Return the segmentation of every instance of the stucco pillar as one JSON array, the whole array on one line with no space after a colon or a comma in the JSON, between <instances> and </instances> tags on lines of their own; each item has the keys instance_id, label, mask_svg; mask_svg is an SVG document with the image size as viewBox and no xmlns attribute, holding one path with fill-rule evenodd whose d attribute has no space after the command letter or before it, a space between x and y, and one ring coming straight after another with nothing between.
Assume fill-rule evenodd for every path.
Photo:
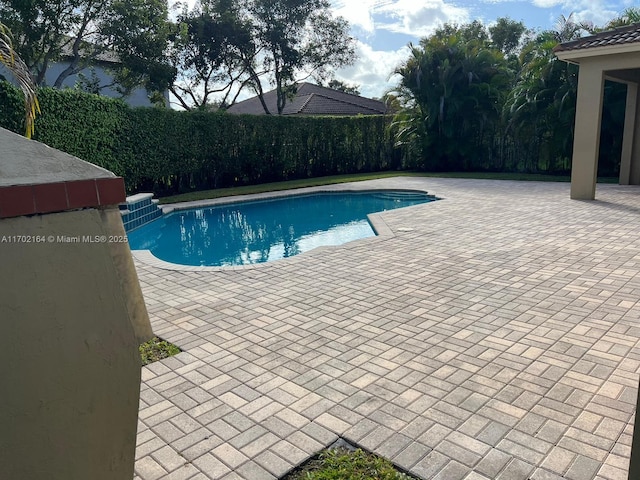
<instances>
[{"instance_id":1,"label":"stucco pillar","mask_svg":"<svg viewBox=\"0 0 640 480\"><path fill-rule=\"evenodd\" d=\"M571 199L593 200L595 196L600 135L602 105L603 101L604 73L601 67L594 63L584 62L580 64L577 98L575 128L572 163L571 186Z\"/></svg>"},{"instance_id":2,"label":"stucco pillar","mask_svg":"<svg viewBox=\"0 0 640 480\"><path fill-rule=\"evenodd\" d=\"M141 365L138 346L153 334L126 238L118 205L125 200L124 180L106 170L0 128L0 340L0 377L2 384L0 407L0 479L16 480L131 480L134 476L137 421L140 395Z\"/></svg>"},{"instance_id":3,"label":"stucco pillar","mask_svg":"<svg viewBox=\"0 0 640 480\"><path fill-rule=\"evenodd\" d=\"M630 156L630 170L629 183L633 185L640 185L640 95L637 94L639 88L638 84L634 84L636 91L635 117L634 128L630 131L628 139L629 140ZM625 124L625 135L627 135L627 129Z\"/></svg>"},{"instance_id":4,"label":"stucco pillar","mask_svg":"<svg viewBox=\"0 0 640 480\"><path fill-rule=\"evenodd\" d=\"M640 174L640 166L636 165L637 161L633 162L633 146L636 127L636 123L638 96L638 84L630 83L627 86L627 91L623 137L619 181L620 185L638 184L632 180L632 170L635 170L636 175ZM633 169L632 165L636 166Z\"/></svg>"}]
</instances>

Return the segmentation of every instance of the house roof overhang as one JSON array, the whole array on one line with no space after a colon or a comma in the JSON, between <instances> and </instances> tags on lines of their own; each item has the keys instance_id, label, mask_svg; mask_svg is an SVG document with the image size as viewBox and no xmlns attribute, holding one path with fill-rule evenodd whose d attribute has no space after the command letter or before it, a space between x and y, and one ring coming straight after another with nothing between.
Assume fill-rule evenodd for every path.
<instances>
[{"instance_id":1,"label":"house roof overhang","mask_svg":"<svg viewBox=\"0 0 640 480\"><path fill-rule=\"evenodd\" d=\"M575 50L564 50L556 51L555 53L558 59L572 63L580 64L580 60L596 57L634 53L640 53L640 41L639 43L620 45L614 45Z\"/></svg>"},{"instance_id":2,"label":"house roof overhang","mask_svg":"<svg viewBox=\"0 0 640 480\"><path fill-rule=\"evenodd\" d=\"M631 45L620 48L605 47L586 50L574 50L556 53L557 58L563 61L579 65L587 63L594 65L603 72L605 78L615 82L628 84L640 82L640 42L630 49Z\"/></svg>"},{"instance_id":3,"label":"house roof overhang","mask_svg":"<svg viewBox=\"0 0 640 480\"><path fill-rule=\"evenodd\" d=\"M612 81L629 84L640 82L640 24L635 24L630 26L596 34L592 36L561 44L553 50L559 60L578 65L588 62L597 64L604 73L605 78Z\"/></svg>"},{"instance_id":4,"label":"house roof overhang","mask_svg":"<svg viewBox=\"0 0 640 480\"><path fill-rule=\"evenodd\" d=\"M628 26L619 28L557 45L553 50L558 59L571 63L579 64L582 61L588 61L597 57L624 56L634 55L640 53L640 24L635 24Z\"/></svg>"}]
</instances>

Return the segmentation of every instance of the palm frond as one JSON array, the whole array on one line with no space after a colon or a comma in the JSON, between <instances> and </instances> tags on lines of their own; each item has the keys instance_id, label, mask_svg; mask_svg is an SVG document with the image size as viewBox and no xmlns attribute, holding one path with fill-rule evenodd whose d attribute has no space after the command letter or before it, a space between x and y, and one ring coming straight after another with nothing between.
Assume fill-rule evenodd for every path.
<instances>
[{"instance_id":1,"label":"palm frond","mask_svg":"<svg viewBox=\"0 0 640 480\"><path fill-rule=\"evenodd\" d=\"M36 115L40 113L40 109L36 94L36 87L28 68L19 56L15 53L10 32L6 26L0 23L0 64L4 65L15 78L23 92L25 97L25 117L26 129L25 136L30 139L34 132L34 123Z\"/></svg>"}]
</instances>

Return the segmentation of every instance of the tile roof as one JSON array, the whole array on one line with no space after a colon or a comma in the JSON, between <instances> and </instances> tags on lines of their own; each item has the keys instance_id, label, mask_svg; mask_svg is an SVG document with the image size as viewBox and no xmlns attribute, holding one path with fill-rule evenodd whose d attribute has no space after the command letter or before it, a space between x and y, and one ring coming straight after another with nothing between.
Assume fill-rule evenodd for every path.
<instances>
[{"instance_id":1,"label":"tile roof","mask_svg":"<svg viewBox=\"0 0 640 480\"><path fill-rule=\"evenodd\" d=\"M608 46L621 45L633 43L640 43L640 23L636 23L628 26L617 28L613 30L603 32L576 40L559 44L553 51L557 52L573 50L577 50Z\"/></svg>"},{"instance_id":2,"label":"tile roof","mask_svg":"<svg viewBox=\"0 0 640 480\"><path fill-rule=\"evenodd\" d=\"M342 92L332 89L308 83L301 83L294 98L285 105L282 115L380 115L386 113L386 105L380 101ZM235 104L228 109L228 113L261 115L265 113L259 98L256 96ZM277 98L275 90L264 93L264 100L272 114L277 114L276 102Z\"/></svg>"}]
</instances>

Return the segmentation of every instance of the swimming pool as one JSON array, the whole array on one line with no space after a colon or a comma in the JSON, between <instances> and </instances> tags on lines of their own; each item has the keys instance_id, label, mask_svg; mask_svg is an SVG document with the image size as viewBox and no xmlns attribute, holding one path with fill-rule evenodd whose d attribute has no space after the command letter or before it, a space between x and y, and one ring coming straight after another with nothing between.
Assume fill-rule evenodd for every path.
<instances>
[{"instance_id":1,"label":"swimming pool","mask_svg":"<svg viewBox=\"0 0 640 480\"><path fill-rule=\"evenodd\" d=\"M367 218L367 214L429 202L437 199L423 192L409 191L368 191L359 192L322 193L290 196L258 201L246 201L175 211L128 233L129 242L131 250L150 250L154 256L168 262L193 266L225 266L261 263L294 256L320 246L338 245L376 235Z\"/></svg>"}]
</instances>

